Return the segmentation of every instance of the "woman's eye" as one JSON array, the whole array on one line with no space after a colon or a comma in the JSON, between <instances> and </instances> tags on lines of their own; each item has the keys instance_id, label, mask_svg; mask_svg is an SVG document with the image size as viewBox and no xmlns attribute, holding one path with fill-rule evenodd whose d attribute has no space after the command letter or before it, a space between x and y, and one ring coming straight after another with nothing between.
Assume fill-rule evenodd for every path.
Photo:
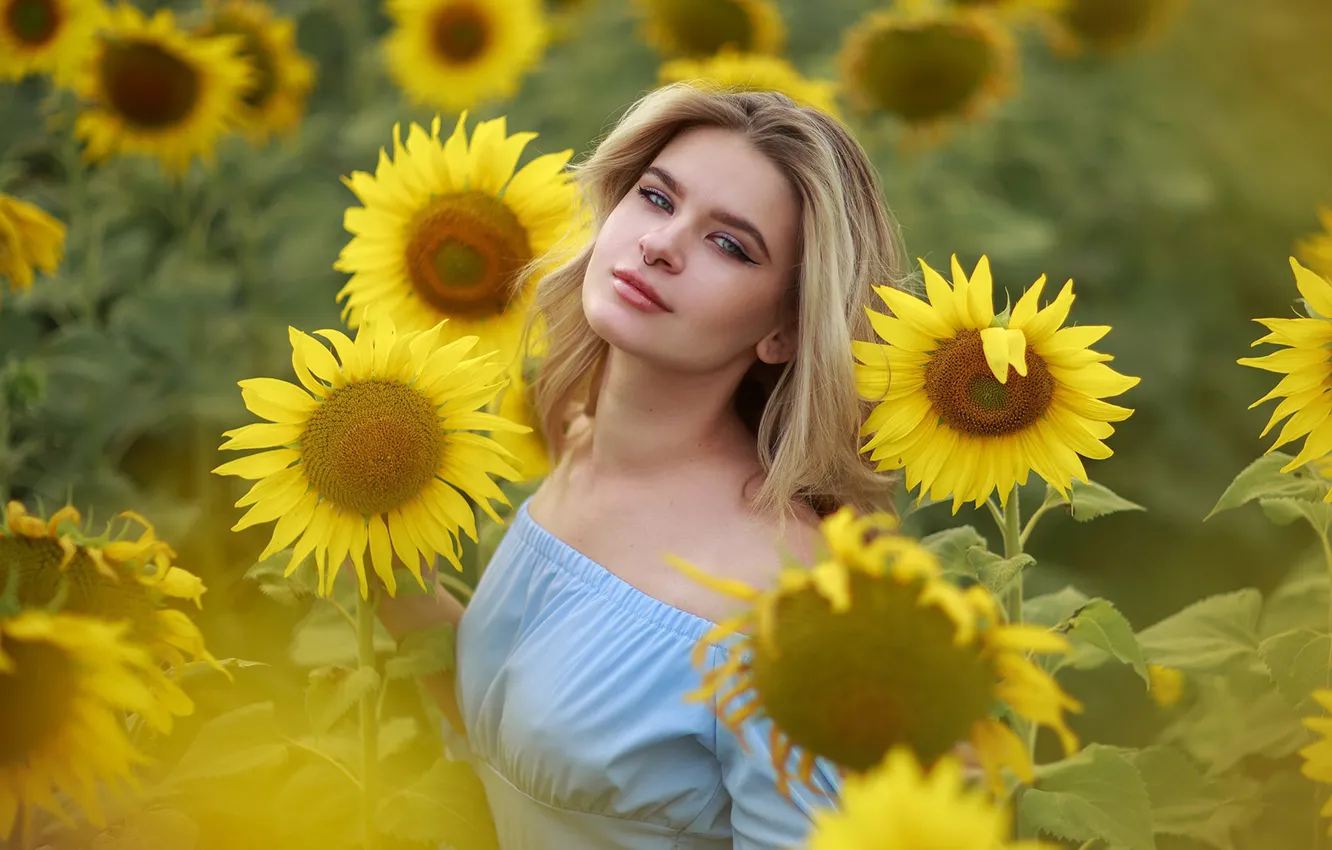
<instances>
[{"instance_id":1,"label":"woman's eye","mask_svg":"<svg viewBox=\"0 0 1332 850\"><path fill-rule=\"evenodd\" d=\"M724 253L750 263L754 262L748 255L740 244L733 239L725 236L718 236L717 243Z\"/></svg>"},{"instance_id":2,"label":"woman's eye","mask_svg":"<svg viewBox=\"0 0 1332 850\"><path fill-rule=\"evenodd\" d=\"M672 208L670 201L664 194L657 190L645 187L640 187L637 192L651 204L664 210L670 212Z\"/></svg>"}]
</instances>

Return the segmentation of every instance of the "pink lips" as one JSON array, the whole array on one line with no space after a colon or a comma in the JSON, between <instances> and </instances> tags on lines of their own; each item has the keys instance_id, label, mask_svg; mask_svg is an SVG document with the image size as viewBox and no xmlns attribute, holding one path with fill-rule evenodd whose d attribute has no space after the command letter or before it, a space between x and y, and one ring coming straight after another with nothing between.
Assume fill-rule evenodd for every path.
<instances>
[{"instance_id":1,"label":"pink lips","mask_svg":"<svg viewBox=\"0 0 1332 850\"><path fill-rule=\"evenodd\" d=\"M625 269L616 269L613 273L612 282L616 291L627 303L646 312L671 312L669 308L654 289L635 272Z\"/></svg>"}]
</instances>

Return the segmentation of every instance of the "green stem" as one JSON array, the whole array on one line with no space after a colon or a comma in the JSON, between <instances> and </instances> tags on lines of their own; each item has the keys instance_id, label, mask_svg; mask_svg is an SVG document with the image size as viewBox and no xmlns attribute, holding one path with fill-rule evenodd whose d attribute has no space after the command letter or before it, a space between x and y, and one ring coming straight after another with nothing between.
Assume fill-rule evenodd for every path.
<instances>
[{"instance_id":1,"label":"green stem","mask_svg":"<svg viewBox=\"0 0 1332 850\"><path fill-rule=\"evenodd\" d=\"M375 850L375 816L378 800L377 770L378 764L378 748L377 685L362 695L359 708L359 716L362 745L362 779L361 800L365 850ZM376 587L372 583L369 588L369 598L357 597L357 633L359 666L373 668L375 664L374 638L375 628Z\"/></svg>"},{"instance_id":2,"label":"green stem","mask_svg":"<svg viewBox=\"0 0 1332 850\"><path fill-rule=\"evenodd\" d=\"M363 0L339 0L338 7L343 19L346 53L345 59L347 79L348 112L355 113L365 104L370 76L366 71L363 59L367 29Z\"/></svg>"},{"instance_id":3,"label":"green stem","mask_svg":"<svg viewBox=\"0 0 1332 850\"><path fill-rule=\"evenodd\" d=\"M1320 850L1326 845L1322 811L1325 799L1325 788L1320 784L1314 784L1314 850ZM1328 603L1328 624L1329 634L1332 635L1332 546L1329 541L1328 529L1325 525L1322 529L1315 528L1321 545L1330 581ZM1328 662L1325 667L1327 674L1323 687L1332 687L1332 647L1330 647Z\"/></svg>"},{"instance_id":4,"label":"green stem","mask_svg":"<svg viewBox=\"0 0 1332 850\"><path fill-rule=\"evenodd\" d=\"M1019 488L1015 484L1008 497L1006 505L1002 512L1001 530L1003 537L1005 559L1012 559L1023 553L1023 540L1021 526L1019 495ZM1020 571L1010 585L1005 603L1005 609L1010 623L1019 625L1022 621L1022 609L1023 577Z\"/></svg>"}]
</instances>

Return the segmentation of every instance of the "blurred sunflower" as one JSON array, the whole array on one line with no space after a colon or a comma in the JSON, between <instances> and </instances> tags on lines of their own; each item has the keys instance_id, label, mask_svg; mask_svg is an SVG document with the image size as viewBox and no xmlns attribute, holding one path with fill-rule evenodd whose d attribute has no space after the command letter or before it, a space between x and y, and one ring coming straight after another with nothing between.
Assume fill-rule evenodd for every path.
<instances>
[{"instance_id":1,"label":"blurred sunflower","mask_svg":"<svg viewBox=\"0 0 1332 850\"><path fill-rule=\"evenodd\" d=\"M137 540L105 535L93 536L82 528L83 521L77 509L69 506L57 510L46 520L29 514L21 503L12 500L6 507L5 523L0 532L0 588L10 579L11 571L17 571L19 602L28 607L42 607L63 599L62 611L131 623L130 637L142 644L155 661L179 669L189 657L221 668L206 648L200 629L182 612L165 606L170 599L192 600L199 608L206 589L198 576L173 565L175 554L167 544L157 539L152 525L136 513L126 512L119 516L142 527ZM182 716L192 713L192 703L166 673L155 666L149 676L162 708L153 721L169 729L171 715Z\"/></svg>"},{"instance_id":2,"label":"blurred sunflower","mask_svg":"<svg viewBox=\"0 0 1332 850\"><path fill-rule=\"evenodd\" d=\"M516 361L510 372L510 382L503 392L496 407L497 415L531 429L528 433L503 433L495 435L495 441L515 457L515 468L522 474L519 480L530 481L545 477L551 471L547 444L535 412L531 395L532 391L530 370L533 358Z\"/></svg>"},{"instance_id":3,"label":"blurred sunflower","mask_svg":"<svg viewBox=\"0 0 1332 850\"><path fill-rule=\"evenodd\" d=\"M199 37L180 31L170 10L158 10L150 20L131 4L121 2L111 13L108 27L100 34L85 62L77 90L88 105L75 121L75 134L86 142L85 159L93 163L115 155L134 154L155 157L169 173L184 173L196 157L210 163L216 141L239 121L245 94L253 83L254 71L240 52L244 41L240 36Z\"/></svg>"},{"instance_id":4,"label":"blurred sunflower","mask_svg":"<svg viewBox=\"0 0 1332 850\"><path fill-rule=\"evenodd\" d=\"M513 97L522 78L540 62L549 35L540 0L389 0L386 8L394 26L384 40L389 74L414 103L448 111L469 109L486 100Z\"/></svg>"},{"instance_id":5,"label":"blurred sunflower","mask_svg":"<svg viewBox=\"0 0 1332 850\"><path fill-rule=\"evenodd\" d=\"M105 17L105 9L99 0L0 0L0 80L16 80L32 73L48 73L59 86L74 85L80 63L91 48L95 34Z\"/></svg>"},{"instance_id":6,"label":"blurred sunflower","mask_svg":"<svg viewBox=\"0 0 1332 850\"><path fill-rule=\"evenodd\" d=\"M770 0L635 0L642 22L645 39L665 56L708 57L728 47L740 53L777 54L781 52L785 38L785 29L780 13Z\"/></svg>"},{"instance_id":7,"label":"blurred sunflower","mask_svg":"<svg viewBox=\"0 0 1332 850\"><path fill-rule=\"evenodd\" d=\"M0 617L0 705L4 706L4 722L0 724L0 840L11 834L21 812L34 805L62 817L66 815L53 793L66 793L98 827L106 825L98 796L98 784L130 780L132 768L144 761L128 739L122 717L124 712L137 713L154 724L156 698L144 675L156 667L150 655L127 635L131 625L71 614L29 610L7 619Z\"/></svg>"},{"instance_id":8,"label":"blurred sunflower","mask_svg":"<svg viewBox=\"0 0 1332 850\"><path fill-rule=\"evenodd\" d=\"M1251 405L1250 409L1278 397L1282 398L1260 436L1265 436L1278 422L1289 417L1269 452L1302 437L1306 439L1299 454L1281 470L1288 473L1310 462L1316 462L1332 453L1332 364L1328 357L1328 346L1332 344L1332 279L1318 275L1291 257L1290 261L1299 291L1310 315L1306 317L1255 319L1270 331L1251 345L1274 344L1288 347L1264 356L1238 359L1239 364L1285 375L1271 391ZM1324 500L1332 503L1332 489Z\"/></svg>"},{"instance_id":9,"label":"blurred sunflower","mask_svg":"<svg viewBox=\"0 0 1332 850\"><path fill-rule=\"evenodd\" d=\"M343 314L353 328L361 324L367 306L384 312L405 331L425 330L449 318L442 331L446 339L480 336L480 351L497 350L506 361L514 357L537 276L520 277L534 258L543 256L576 226L579 210L577 188L564 168L573 152L569 150L538 156L515 173L516 162L534 133L507 135L505 117L478 123L469 145L463 113L447 142L440 139L440 118L434 118L429 135L420 125L412 124L404 147L395 124L393 159L382 153L374 175L358 171L344 181L365 206L346 210L345 228L355 236L343 249L333 267L353 275L337 297L347 301Z\"/></svg>"},{"instance_id":10,"label":"blurred sunflower","mask_svg":"<svg viewBox=\"0 0 1332 850\"><path fill-rule=\"evenodd\" d=\"M1149 680L1149 695L1155 704L1163 708L1168 708L1178 704L1184 694L1184 681L1183 674L1180 670L1153 664L1148 666Z\"/></svg>"},{"instance_id":11,"label":"blurred sunflower","mask_svg":"<svg viewBox=\"0 0 1332 850\"><path fill-rule=\"evenodd\" d=\"M299 125L307 97L315 81L315 66L312 60L297 49L295 42L295 23L290 19L276 16L268 5L254 0L224 0L211 6L208 19L199 30L199 34L206 37L221 35L241 36L240 55L255 68L255 75L241 95L240 127L253 141L262 142L272 133L289 133Z\"/></svg>"},{"instance_id":12,"label":"blurred sunflower","mask_svg":"<svg viewBox=\"0 0 1332 850\"><path fill-rule=\"evenodd\" d=\"M951 0L952 4L959 7L991 10L1010 20L1023 20L1062 9L1070 0Z\"/></svg>"},{"instance_id":13,"label":"blurred sunflower","mask_svg":"<svg viewBox=\"0 0 1332 850\"><path fill-rule=\"evenodd\" d=\"M1141 44L1161 35L1175 19L1184 6L1184 0L1065 0L1059 13L1045 18L1048 38L1055 49L1068 54L1075 54L1088 49L1103 52L1116 52Z\"/></svg>"},{"instance_id":14,"label":"blurred sunflower","mask_svg":"<svg viewBox=\"0 0 1332 850\"><path fill-rule=\"evenodd\" d=\"M665 62L659 70L659 82L663 84L678 82L694 82L726 88L779 92L802 104L835 116L840 114L835 100L836 84L830 81L806 79L790 63L778 57L756 54L742 54L725 47L720 53L704 59L682 58Z\"/></svg>"},{"instance_id":15,"label":"blurred sunflower","mask_svg":"<svg viewBox=\"0 0 1332 850\"><path fill-rule=\"evenodd\" d=\"M577 35L581 19L595 2L595 0L544 0L543 4L549 23L549 28L552 41L565 41Z\"/></svg>"},{"instance_id":16,"label":"blurred sunflower","mask_svg":"<svg viewBox=\"0 0 1332 850\"><path fill-rule=\"evenodd\" d=\"M886 343L854 342L857 381L862 397L880 402L863 425L862 434L872 436L863 448L882 470L905 468L907 489L921 485L920 498L943 499L952 494L954 514L968 500L980 507L996 488L1002 505L1016 484L1024 484L1032 471L1065 496L1073 480L1088 481L1080 456L1103 460L1113 453L1103 441L1115 431L1109 423L1125 420L1133 410L1103 401L1136 385L1140 379L1119 374L1104 363L1112 357L1089 349L1111 329L1107 326L1062 327L1074 299L1071 279L1051 304L1037 309L1045 282L1044 275L1023 294L1005 321L994 313L989 259L982 255L969 281L954 255L952 262L953 285L922 261L928 301L890 287L875 288L894 316L867 310L876 334Z\"/></svg>"},{"instance_id":17,"label":"blurred sunflower","mask_svg":"<svg viewBox=\"0 0 1332 850\"><path fill-rule=\"evenodd\" d=\"M750 716L765 715L774 723L773 759L780 787L786 789L792 747L801 749L797 772L808 785L816 756L822 756L853 772L868 772L895 746L907 746L930 765L962 739L970 738L996 794L1001 792L1003 766L1030 783L1033 771L1024 745L1007 725L989 716L993 702L1003 700L1015 714L1054 730L1069 754L1078 744L1062 713L1082 710L1026 653L1064 653L1069 646L1063 637L1033 626L1005 625L993 599L979 584L963 592L941 578L939 564L916 540L896 533L895 519L885 513L858 517L847 507L824 520L821 526L827 557L811 567L787 566L774 589L760 591L733 580L717 579L680 558L667 555L669 563L704 585L748 604L746 611L717 625L695 648L694 663L704 669L702 686L688 698L711 702L720 720L735 730ZM709 644L737 637L726 663L706 670Z\"/></svg>"},{"instance_id":18,"label":"blurred sunflower","mask_svg":"<svg viewBox=\"0 0 1332 850\"><path fill-rule=\"evenodd\" d=\"M967 789L959 764L952 757L943 757L925 774L909 749L896 748L867 775L847 777L838 809L821 809L815 813L813 827L805 847L809 850L992 850L1057 850L1056 845L1030 841L1009 842L1010 816L1007 809L996 805L982 793Z\"/></svg>"},{"instance_id":19,"label":"blurred sunflower","mask_svg":"<svg viewBox=\"0 0 1332 850\"><path fill-rule=\"evenodd\" d=\"M66 234L66 226L39 208L11 196L0 193L0 276L7 278L11 292L25 291L33 285L35 270L50 274L56 270L63 256Z\"/></svg>"},{"instance_id":20,"label":"blurred sunflower","mask_svg":"<svg viewBox=\"0 0 1332 850\"><path fill-rule=\"evenodd\" d=\"M1332 277L1332 208L1320 207L1318 215L1323 231L1300 240L1296 247L1297 253L1308 268L1325 277Z\"/></svg>"},{"instance_id":21,"label":"blurred sunflower","mask_svg":"<svg viewBox=\"0 0 1332 850\"><path fill-rule=\"evenodd\" d=\"M848 30L838 57L843 87L852 103L862 110L877 109L890 113L927 137L942 136L951 121L975 117L992 101L1008 93L1016 70L1015 45L1011 35L988 9L944 5L941 0L901 0L891 9L872 12Z\"/></svg>"},{"instance_id":22,"label":"blurred sunflower","mask_svg":"<svg viewBox=\"0 0 1332 850\"><path fill-rule=\"evenodd\" d=\"M1303 725L1321 737L1315 742L1298 751L1305 761L1301 768L1303 774L1313 781L1326 784L1332 782L1332 717L1323 716L1302 719ZM1318 689L1313 692L1312 696L1326 711L1332 711L1332 689ZM1320 812L1320 817L1332 817L1332 798L1330 798ZM1328 830L1328 834L1332 836L1332 825Z\"/></svg>"},{"instance_id":23,"label":"blurred sunflower","mask_svg":"<svg viewBox=\"0 0 1332 850\"><path fill-rule=\"evenodd\" d=\"M482 410L504 385L505 365L488 352L465 360L478 341L471 336L440 346L442 323L425 331L399 334L390 320L379 318L360 327L354 342L338 330L316 331L332 343L337 358L319 341L291 327L294 372L304 389L286 381L263 377L239 382L247 409L270 421L228 431L222 450L266 449L215 468L217 474L234 475L257 482L235 506L253 505L232 530L277 520L273 535L259 561L295 543L287 569L290 575L313 551L322 595L330 593L343 561L351 555L363 598L369 593L364 561L368 547L374 568L390 595L397 592L392 560L394 552L422 586L421 561L439 553L460 570L458 529L476 541L475 519L464 493L499 523L489 500L510 504L490 475L517 480L511 454L490 438L469 431L525 431L524 427Z\"/></svg>"}]
</instances>

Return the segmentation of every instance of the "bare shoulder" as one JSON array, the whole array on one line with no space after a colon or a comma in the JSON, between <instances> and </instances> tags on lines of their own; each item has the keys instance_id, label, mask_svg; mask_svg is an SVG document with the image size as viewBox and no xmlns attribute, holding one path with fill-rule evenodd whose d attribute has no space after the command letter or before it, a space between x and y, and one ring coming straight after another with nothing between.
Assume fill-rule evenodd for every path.
<instances>
[{"instance_id":1,"label":"bare shoulder","mask_svg":"<svg viewBox=\"0 0 1332 850\"><path fill-rule=\"evenodd\" d=\"M788 516L784 524L774 517L749 517L749 522L740 525L746 529L745 533L736 536L737 556L734 562L744 574L737 577L756 587L771 587L776 581L783 564L790 556L803 564L812 564L821 549L820 518L811 510L798 510Z\"/></svg>"}]
</instances>

